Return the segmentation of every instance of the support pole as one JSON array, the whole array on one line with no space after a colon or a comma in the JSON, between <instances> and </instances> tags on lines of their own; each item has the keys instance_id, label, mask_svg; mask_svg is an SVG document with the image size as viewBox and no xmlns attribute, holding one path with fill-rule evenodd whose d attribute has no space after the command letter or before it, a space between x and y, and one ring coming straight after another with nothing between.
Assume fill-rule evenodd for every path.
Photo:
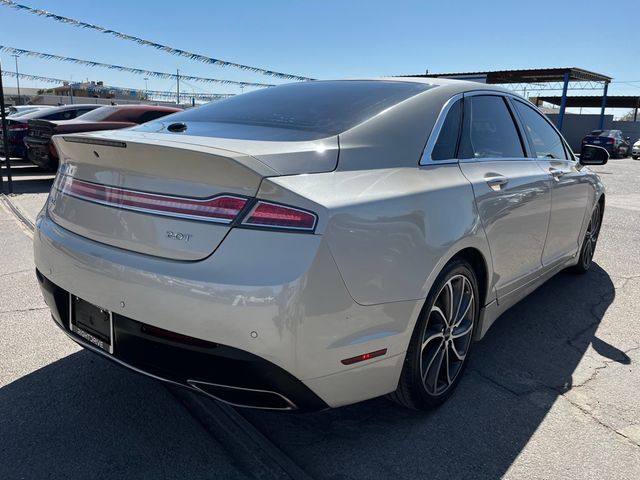
<instances>
[{"instance_id":1,"label":"support pole","mask_svg":"<svg viewBox=\"0 0 640 480\"><path fill-rule=\"evenodd\" d=\"M18 104L20 105L24 104L22 102L21 95L19 79L18 60L19 55L12 55L15 59L16 78L17 86L18 100Z\"/></svg>"},{"instance_id":2,"label":"support pole","mask_svg":"<svg viewBox=\"0 0 640 480\"><path fill-rule=\"evenodd\" d=\"M5 166L7 173L7 181L9 193L13 193L13 189L11 168L8 137L6 117L5 109L4 92L2 81L2 68L0 63L0 116L1 122L5 161ZM2 168L0 164L0 189L4 190Z\"/></svg>"},{"instance_id":3,"label":"support pole","mask_svg":"<svg viewBox=\"0 0 640 480\"><path fill-rule=\"evenodd\" d=\"M599 129L602 130L604 129L604 122L605 112L607 100L607 95L609 82L608 81L604 83L604 87L602 101L601 111L599 121Z\"/></svg>"},{"instance_id":4,"label":"support pole","mask_svg":"<svg viewBox=\"0 0 640 480\"><path fill-rule=\"evenodd\" d=\"M179 70L177 69L176 79L177 85L177 90L176 95L177 93L177 99L176 103L178 107L180 104L180 81Z\"/></svg>"},{"instance_id":5,"label":"support pole","mask_svg":"<svg viewBox=\"0 0 640 480\"><path fill-rule=\"evenodd\" d=\"M563 89L562 93L560 109L558 118L557 123L557 127L559 131L562 131L563 122L566 108L567 98L567 93L569 81L570 76L568 71L564 74L563 85Z\"/></svg>"}]
</instances>

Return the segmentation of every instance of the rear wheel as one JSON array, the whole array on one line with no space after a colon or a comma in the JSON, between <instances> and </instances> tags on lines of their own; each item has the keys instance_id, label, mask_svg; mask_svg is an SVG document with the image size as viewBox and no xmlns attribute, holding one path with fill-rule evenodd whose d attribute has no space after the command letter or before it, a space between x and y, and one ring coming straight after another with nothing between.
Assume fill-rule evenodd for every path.
<instances>
[{"instance_id":1,"label":"rear wheel","mask_svg":"<svg viewBox=\"0 0 640 480\"><path fill-rule=\"evenodd\" d=\"M391 399L409 408L427 410L440 405L450 396L457 385L466 366L479 310L479 299L477 281L472 267L465 260L459 259L448 264L439 275L427 299L412 336L398 386L396 391L390 395Z\"/></svg>"},{"instance_id":2,"label":"rear wheel","mask_svg":"<svg viewBox=\"0 0 640 480\"><path fill-rule=\"evenodd\" d=\"M600 230L602 217L601 212L601 204L597 203L592 213L580 253L580 257L578 262L572 269L577 273L585 273L590 269Z\"/></svg>"}]
</instances>

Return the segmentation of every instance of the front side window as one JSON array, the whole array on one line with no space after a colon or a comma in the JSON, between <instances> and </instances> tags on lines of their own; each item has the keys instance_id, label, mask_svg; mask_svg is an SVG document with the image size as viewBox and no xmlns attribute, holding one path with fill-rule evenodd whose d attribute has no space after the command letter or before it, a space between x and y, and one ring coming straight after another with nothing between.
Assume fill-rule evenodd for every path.
<instances>
[{"instance_id":1,"label":"front side window","mask_svg":"<svg viewBox=\"0 0 640 480\"><path fill-rule=\"evenodd\" d=\"M503 98L495 95L482 95L464 98L464 118L462 135L459 158L523 158L524 154L520 138L512 117Z\"/></svg>"},{"instance_id":2,"label":"front side window","mask_svg":"<svg viewBox=\"0 0 640 480\"><path fill-rule=\"evenodd\" d=\"M519 101L514 101L515 108L520 116L523 126L531 140L535 156L540 159L567 159L566 152L561 137L542 116L542 115L531 107Z\"/></svg>"},{"instance_id":3,"label":"front side window","mask_svg":"<svg viewBox=\"0 0 640 480\"><path fill-rule=\"evenodd\" d=\"M431 155L431 160L444 160L456 158L456 148L458 140L462 112L461 101L456 101L449 110L442 126L437 140L433 148Z\"/></svg>"}]
</instances>

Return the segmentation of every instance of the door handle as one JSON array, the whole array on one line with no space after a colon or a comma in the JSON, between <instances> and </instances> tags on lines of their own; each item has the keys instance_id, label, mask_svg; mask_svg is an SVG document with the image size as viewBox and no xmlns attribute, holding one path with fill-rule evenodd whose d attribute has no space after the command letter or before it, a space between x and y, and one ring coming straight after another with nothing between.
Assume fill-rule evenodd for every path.
<instances>
[{"instance_id":1,"label":"door handle","mask_svg":"<svg viewBox=\"0 0 640 480\"><path fill-rule=\"evenodd\" d=\"M497 174L489 174L485 176L486 183L494 190L498 190L504 185L508 183L508 178L505 176Z\"/></svg>"},{"instance_id":2,"label":"door handle","mask_svg":"<svg viewBox=\"0 0 640 480\"><path fill-rule=\"evenodd\" d=\"M549 168L549 174L557 181L561 180L560 179L565 173L563 170L554 168L552 167L553 168Z\"/></svg>"}]
</instances>

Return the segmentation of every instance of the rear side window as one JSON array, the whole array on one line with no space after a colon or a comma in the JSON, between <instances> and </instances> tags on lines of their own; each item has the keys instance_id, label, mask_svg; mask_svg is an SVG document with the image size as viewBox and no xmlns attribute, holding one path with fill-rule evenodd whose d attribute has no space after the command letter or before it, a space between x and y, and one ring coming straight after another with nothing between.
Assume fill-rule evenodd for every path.
<instances>
[{"instance_id":1,"label":"rear side window","mask_svg":"<svg viewBox=\"0 0 640 480\"><path fill-rule=\"evenodd\" d=\"M167 115L172 112L163 111L159 110L160 111L148 111L143 113L136 121L136 123L143 123L147 122L163 117Z\"/></svg>"},{"instance_id":2,"label":"rear side window","mask_svg":"<svg viewBox=\"0 0 640 480\"><path fill-rule=\"evenodd\" d=\"M561 138L558 134L538 112L529 106L519 101L514 101L513 103L520 117L522 123L531 141L534 154L537 158L562 159L567 159L566 152Z\"/></svg>"},{"instance_id":3,"label":"rear side window","mask_svg":"<svg viewBox=\"0 0 640 480\"><path fill-rule=\"evenodd\" d=\"M74 117L71 116L71 111L67 110L63 110L65 111L57 111L41 117L42 119L51 120L66 120Z\"/></svg>"},{"instance_id":4,"label":"rear side window","mask_svg":"<svg viewBox=\"0 0 640 480\"><path fill-rule=\"evenodd\" d=\"M428 84L398 81L346 80L342 81L314 81L295 83L262 89L211 103L173 116L172 120L176 122L205 122L218 124L250 127L265 127L290 131L303 132L303 134L290 133L290 137L312 139L336 135L345 131L398 103L433 87ZM212 126L212 131L218 127Z\"/></svg>"},{"instance_id":5,"label":"rear side window","mask_svg":"<svg viewBox=\"0 0 640 480\"><path fill-rule=\"evenodd\" d=\"M83 121L97 122L106 120L109 116L113 115L119 108L112 106L103 106L84 114L81 116Z\"/></svg>"},{"instance_id":6,"label":"rear side window","mask_svg":"<svg viewBox=\"0 0 640 480\"><path fill-rule=\"evenodd\" d=\"M444 160L456 158L456 149L461 123L462 109L460 101L456 101L449 110L442 126L437 140L433 148L431 155L431 160Z\"/></svg>"},{"instance_id":7,"label":"rear side window","mask_svg":"<svg viewBox=\"0 0 640 480\"><path fill-rule=\"evenodd\" d=\"M460 158L522 158L524 154L519 135L507 106L503 98L499 96L487 96L466 97L464 101L464 121L460 149Z\"/></svg>"}]
</instances>

